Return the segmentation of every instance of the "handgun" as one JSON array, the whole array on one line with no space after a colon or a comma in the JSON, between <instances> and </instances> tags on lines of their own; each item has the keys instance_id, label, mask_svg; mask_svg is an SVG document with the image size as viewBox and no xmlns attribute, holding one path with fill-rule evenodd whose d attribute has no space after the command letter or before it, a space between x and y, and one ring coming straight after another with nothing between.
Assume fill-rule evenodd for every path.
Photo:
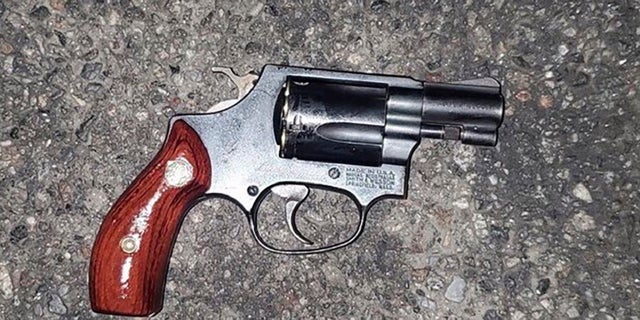
<instances>
[{"instance_id":1,"label":"handgun","mask_svg":"<svg viewBox=\"0 0 640 320\"><path fill-rule=\"evenodd\" d=\"M100 313L139 316L154 315L162 309L166 276L174 243L184 217L191 207L207 197L223 197L236 203L246 215L252 236L261 247L273 253L299 255L321 253L344 247L354 242L363 232L368 211L378 201L385 198L406 198L411 157L422 138L456 140L468 145L495 146L498 140L498 130L503 120L504 104L500 83L491 77L450 83L420 81L409 77L274 65L265 65L259 74L236 75L230 68L216 67L211 71L226 74L237 87L238 97L215 104L207 113L174 115L170 120L164 143L158 153L116 201L104 219L94 242L89 269L89 287L92 310ZM316 247L296 227L296 211L309 194L309 187L342 193L355 201L359 220L351 236L332 244ZM258 228L259 206L269 194L276 194L286 200L285 217L289 230L303 245L294 249L277 246L267 242Z\"/></svg>"}]
</instances>

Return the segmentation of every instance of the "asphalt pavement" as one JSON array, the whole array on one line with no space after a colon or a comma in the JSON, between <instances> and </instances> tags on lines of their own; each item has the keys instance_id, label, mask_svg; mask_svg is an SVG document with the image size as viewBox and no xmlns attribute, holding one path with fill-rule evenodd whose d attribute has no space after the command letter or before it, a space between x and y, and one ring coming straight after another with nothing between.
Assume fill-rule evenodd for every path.
<instances>
[{"instance_id":1,"label":"asphalt pavement","mask_svg":"<svg viewBox=\"0 0 640 320\"><path fill-rule=\"evenodd\" d=\"M193 208L184 221L170 264L163 311L155 319L311 319L639 319L640 311L640 124L640 4L637 0L585 1L538 0L526 1L449 1L351 0L341 1L67 0L0 0L0 319L81 319L108 318L91 312L88 299L87 272L93 239L109 207L161 147L172 114L200 112L237 93L230 81L210 68L227 65L241 74L258 71L267 63L404 75L431 81L453 81L491 76L503 83L506 112L497 148L479 148L448 141L424 140L412 158L408 200L384 200L372 208L364 235L351 247L321 255L297 257L270 254L257 246L251 237L243 211L226 199L207 199ZM315 190L299 212L300 229L314 239L332 239L323 231L344 230L335 224L352 222L355 207L346 196ZM269 225L280 229L272 234L287 242L282 204L274 199L264 209Z\"/></svg>"}]
</instances>

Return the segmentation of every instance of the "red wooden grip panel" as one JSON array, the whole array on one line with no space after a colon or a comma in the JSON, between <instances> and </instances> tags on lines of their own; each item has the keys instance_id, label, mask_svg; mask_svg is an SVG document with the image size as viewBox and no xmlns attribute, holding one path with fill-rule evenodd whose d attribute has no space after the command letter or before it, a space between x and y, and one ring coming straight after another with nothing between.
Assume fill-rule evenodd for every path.
<instances>
[{"instance_id":1,"label":"red wooden grip panel","mask_svg":"<svg viewBox=\"0 0 640 320\"><path fill-rule=\"evenodd\" d=\"M211 181L211 168L207 151L196 132L183 121L176 121L173 126L162 148L150 163L119 198L105 217L94 244L90 265L89 277L90 297L93 310L101 313L140 316L145 316L157 313L162 309L166 275L175 239L185 214L208 189Z\"/></svg>"}]
</instances>

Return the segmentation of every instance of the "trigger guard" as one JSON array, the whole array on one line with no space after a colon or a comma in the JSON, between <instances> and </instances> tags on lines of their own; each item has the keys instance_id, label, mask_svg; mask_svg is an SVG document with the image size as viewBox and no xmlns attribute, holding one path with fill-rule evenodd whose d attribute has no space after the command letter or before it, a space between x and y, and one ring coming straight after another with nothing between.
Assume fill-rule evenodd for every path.
<instances>
[{"instance_id":1,"label":"trigger guard","mask_svg":"<svg viewBox=\"0 0 640 320\"><path fill-rule=\"evenodd\" d=\"M248 222L249 220L251 234L260 247L272 253L290 255L300 255L324 253L345 247L355 242L362 234L364 230L366 221L366 217L372 204L364 207L357 202L356 203L358 209L359 219L358 226L356 230L348 239L330 246L317 248L288 250L277 248L267 243L262 237L258 229L258 211L261 203L265 199L269 192L263 192L259 197L254 205L247 214Z\"/></svg>"}]
</instances>

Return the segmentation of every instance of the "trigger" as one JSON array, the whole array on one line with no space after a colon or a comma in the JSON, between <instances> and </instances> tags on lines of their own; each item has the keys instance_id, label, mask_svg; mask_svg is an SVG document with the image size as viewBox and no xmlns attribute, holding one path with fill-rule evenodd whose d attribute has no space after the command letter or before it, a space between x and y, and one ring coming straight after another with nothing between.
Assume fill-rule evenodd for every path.
<instances>
[{"instance_id":1,"label":"trigger","mask_svg":"<svg viewBox=\"0 0 640 320\"><path fill-rule=\"evenodd\" d=\"M307 197L309 193L309 188L303 185L279 185L272 188L271 191L277 195L285 199L286 203L285 205L286 221L289 228L294 237L305 244L312 245L313 243L301 234L296 225L295 218L298 209L301 204Z\"/></svg>"}]
</instances>

